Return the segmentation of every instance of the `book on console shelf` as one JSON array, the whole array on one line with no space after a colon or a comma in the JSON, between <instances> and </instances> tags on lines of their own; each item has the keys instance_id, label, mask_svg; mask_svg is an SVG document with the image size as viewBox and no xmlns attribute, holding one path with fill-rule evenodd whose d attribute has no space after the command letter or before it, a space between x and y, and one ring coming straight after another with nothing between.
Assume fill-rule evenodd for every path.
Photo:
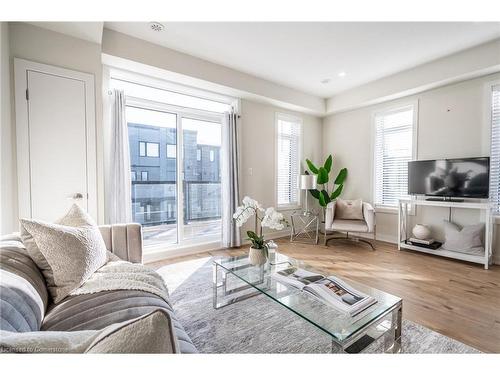
<instances>
[{"instance_id":1,"label":"book on console shelf","mask_svg":"<svg viewBox=\"0 0 500 375\"><path fill-rule=\"evenodd\" d=\"M291 267L273 274L272 277L281 283L290 285L310 294L322 301L340 310L353 316L359 313L377 302L376 299L361 292L353 288L340 279L333 276L326 277L320 274L311 272L295 267Z\"/></svg>"},{"instance_id":2,"label":"book on console shelf","mask_svg":"<svg viewBox=\"0 0 500 375\"><path fill-rule=\"evenodd\" d=\"M442 245L442 243L438 241L432 240L434 239L426 240L421 240L413 238L410 238L405 241L408 244L421 247L435 250L439 249Z\"/></svg>"}]
</instances>

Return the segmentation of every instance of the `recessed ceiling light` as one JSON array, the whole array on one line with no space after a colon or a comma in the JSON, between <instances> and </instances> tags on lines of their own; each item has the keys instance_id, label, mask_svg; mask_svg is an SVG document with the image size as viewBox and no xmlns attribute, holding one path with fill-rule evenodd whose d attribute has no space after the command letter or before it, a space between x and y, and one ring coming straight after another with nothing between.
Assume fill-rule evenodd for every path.
<instances>
[{"instance_id":1,"label":"recessed ceiling light","mask_svg":"<svg viewBox=\"0 0 500 375\"><path fill-rule=\"evenodd\" d=\"M331 82L331 79L330 78L326 78L322 80L321 79L320 83L325 84L327 84Z\"/></svg>"},{"instance_id":2,"label":"recessed ceiling light","mask_svg":"<svg viewBox=\"0 0 500 375\"><path fill-rule=\"evenodd\" d=\"M338 77L342 78L346 76L346 72L344 71L342 71L338 73Z\"/></svg>"},{"instance_id":3,"label":"recessed ceiling light","mask_svg":"<svg viewBox=\"0 0 500 375\"><path fill-rule=\"evenodd\" d=\"M150 22L150 27L153 31L160 32L164 31L165 27L164 25L158 22Z\"/></svg>"}]
</instances>

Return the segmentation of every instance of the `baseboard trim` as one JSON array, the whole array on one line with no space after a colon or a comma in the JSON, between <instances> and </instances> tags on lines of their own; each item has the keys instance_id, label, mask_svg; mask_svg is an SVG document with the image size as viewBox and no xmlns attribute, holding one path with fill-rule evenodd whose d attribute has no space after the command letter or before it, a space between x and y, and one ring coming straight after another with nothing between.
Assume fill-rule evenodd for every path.
<instances>
[{"instance_id":1,"label":"baseboard trim","mask_svg":"<svg viewBox=\"0 0 500 375\"><path fill-rule=\"evenodd\" d=\"M395 244L397 244L397 239L394 237L389 235L379 234L377 232L376 236L376 240L379 241ZM369 239L373 239L373 235L372 234L364 233L353 233L352 235L355 237L360 237Z\"/></svg>"},{"instance_id":2,"label":"baseboard trim","mask_svg":"<svg viewBox=\"0 0 500 375\"><path fill-rule=\"evenodd\" d=\"M222 249L221 243L217 241L218 242L211 242L203 244L180 247L153 251L148 253L147 251L143 256L143 264L151 263L177 257L197 254ZM290 236L290 231L286 229L265 234L265 240L276 239ZM242 242L242 246L249 245L250 241L244 239Z\"/></svg>"},{"instance_id":3,"label":"baseboard trim","mask_svg":"<svg viewBox=\"0 0 500 375\"><path fill-rule=\"evenodd\" d=\"M152 251L153 252L146 252L143 256L143 264L151 263L168 259L181 256L190 255L212 251L221 249L221 242L210 242L204 244L194 245L168 249Z\"/></svg>"}]
</instances>

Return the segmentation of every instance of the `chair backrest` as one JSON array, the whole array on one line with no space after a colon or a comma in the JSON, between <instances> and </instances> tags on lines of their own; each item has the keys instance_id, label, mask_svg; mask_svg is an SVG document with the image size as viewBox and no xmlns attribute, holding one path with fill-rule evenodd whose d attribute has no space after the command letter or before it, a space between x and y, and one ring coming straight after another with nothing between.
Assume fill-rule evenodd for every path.
<instances>
[{"instance_id":1,"label":"chair backrest","mask_svg":"<svg viewBox=\"0 0 500 375\"><path fill-rule=\"evenodd\" d=\"M102 235L107 248L110 251L121 259L134 263L142 263L143 248L142 235L142 226L137 223L131 223L127 224L123 224L105 225L99 226Z\"/></svg>"}]
</instances>

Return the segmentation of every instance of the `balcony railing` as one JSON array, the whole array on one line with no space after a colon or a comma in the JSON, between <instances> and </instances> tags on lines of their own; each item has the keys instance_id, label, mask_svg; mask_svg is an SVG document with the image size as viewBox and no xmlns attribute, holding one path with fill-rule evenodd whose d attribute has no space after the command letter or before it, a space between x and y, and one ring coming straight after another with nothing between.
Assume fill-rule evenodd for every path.
<instances>
[{"instance_id":1,"label":"balcony railing","mask_svg":"<svg viewBox=\"0 0 500 375\"><path fill-rule=\"evenodd\" d=\"M146 226L155 226L167 224L172 224L177 222L177 187L175 181L132 181L132 187L131 191L132 201L132 210L134 220ZM221 205L221 186L220 181L215 182L205 181L183 181L184 208L184 223L185 225L195 222L212 221L220 219L222 210Z\"/></svg>"}]
</instances>

